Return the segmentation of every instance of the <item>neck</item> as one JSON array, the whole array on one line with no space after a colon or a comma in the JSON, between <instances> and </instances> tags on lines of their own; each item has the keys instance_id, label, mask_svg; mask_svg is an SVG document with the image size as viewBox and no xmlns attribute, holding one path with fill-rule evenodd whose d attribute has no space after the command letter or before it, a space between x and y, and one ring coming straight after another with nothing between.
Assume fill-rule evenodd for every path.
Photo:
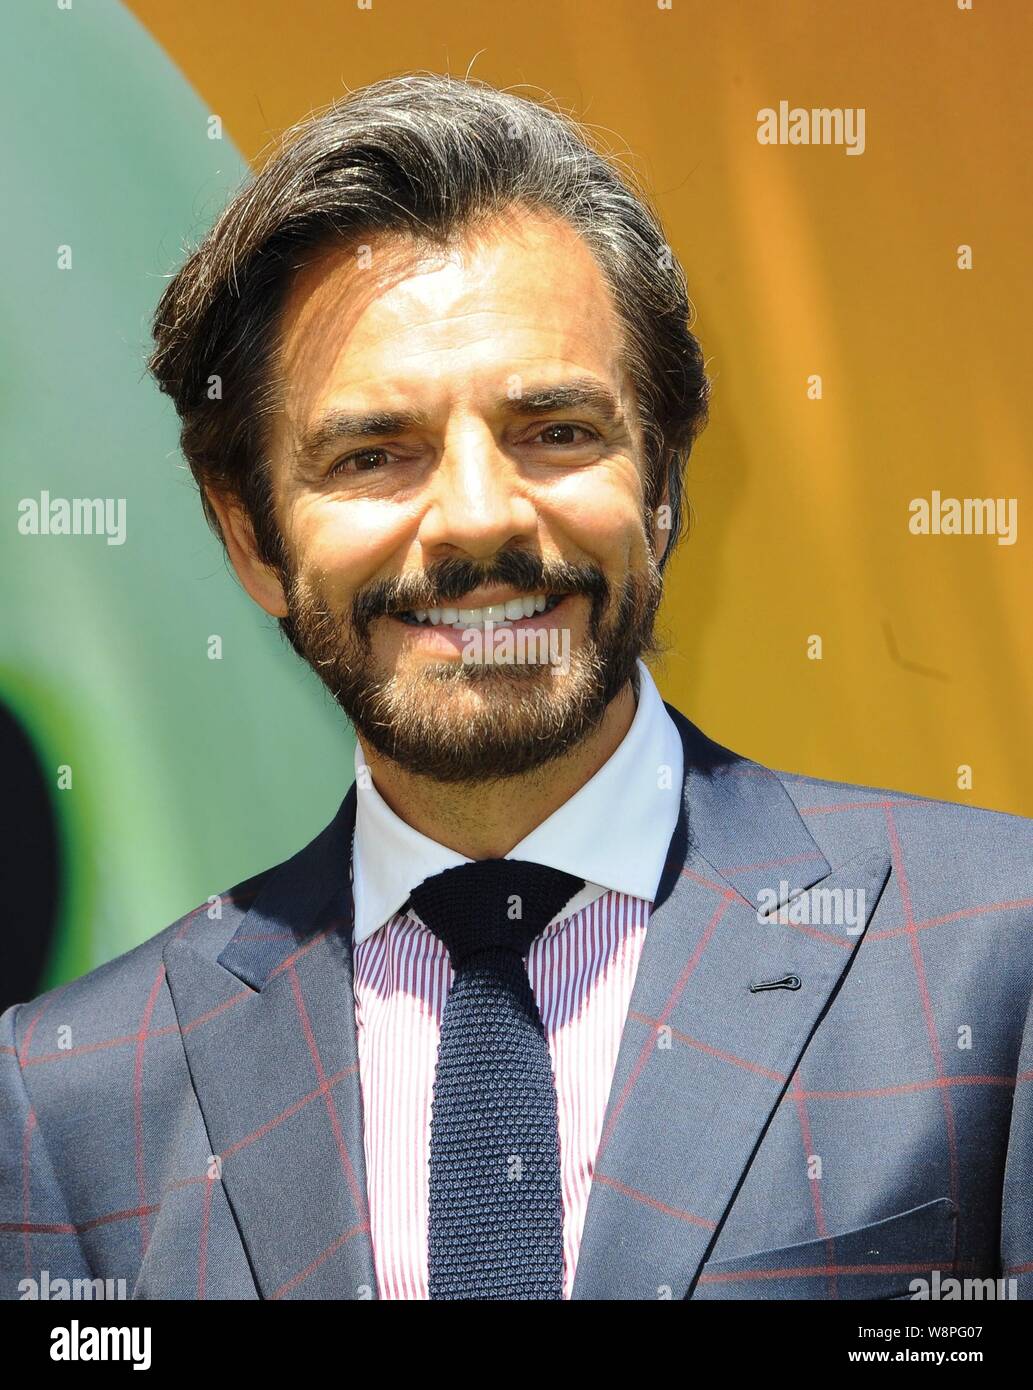
<instances>
[{"instance_id":1,"label":"neck","mask_svg":"<svg viewBox=\"0 0 1033 1390\"><path fill-rule=\"evenodd\" d=\"M443 784L407 771L358 740L376 790L393 812L419 832L469 859L502 858L588 782L612 755L629 730L635 713L635 697L630 682L610 703L598 728L568 753L527 774L485 784Z\"/></svg>"}]
</instances>

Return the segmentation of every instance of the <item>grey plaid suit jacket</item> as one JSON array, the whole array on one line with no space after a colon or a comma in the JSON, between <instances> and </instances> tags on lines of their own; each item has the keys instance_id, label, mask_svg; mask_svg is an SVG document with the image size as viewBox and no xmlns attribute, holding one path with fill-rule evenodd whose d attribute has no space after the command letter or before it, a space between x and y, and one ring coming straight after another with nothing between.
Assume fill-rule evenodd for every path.
<instances>
[{"instance_id":1,"label":"grey plaid suit jacket","mask_svg":"<svg viewBox=\"0 0 1033 1390\"><path fill-rule=\"evenodd\" d=\"M929 800L775 773L718 747L668 705L685 744L683 806L647 932L599 1147L574 1288L575 1299L854 1299L907 1297L913 1278L1014 1278L1019 1298L1033 1295L1033 821ZM17 1299L54 1280L124 1279L133 1298L374 1298L351 972L349 850L356 801L353 787L330 825L292 859L236 887L89 975L6 1012L0 1020L0 1296Z\"/></svg>"}]
</instances>

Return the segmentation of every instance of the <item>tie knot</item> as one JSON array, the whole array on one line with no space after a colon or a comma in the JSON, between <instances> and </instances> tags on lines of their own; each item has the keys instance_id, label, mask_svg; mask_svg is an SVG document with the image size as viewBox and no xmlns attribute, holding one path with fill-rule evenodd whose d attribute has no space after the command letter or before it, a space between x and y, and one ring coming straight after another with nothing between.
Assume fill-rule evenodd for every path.
<instances>
[{"instance_id":1,"label":"tie knot","mask_svg":"<svg viewBox=\"0 0 1033 1390\"><path fill-rule=\"evenodd\" d=\"M473 954L494 949L513 950L523 958L536 938L569 900L584 886L585 880L556 869L523 860L491 859L462 864L427 878L411 892L410 904L423 923L446 945L454 969Z\"/></svg>"}]
</instances>

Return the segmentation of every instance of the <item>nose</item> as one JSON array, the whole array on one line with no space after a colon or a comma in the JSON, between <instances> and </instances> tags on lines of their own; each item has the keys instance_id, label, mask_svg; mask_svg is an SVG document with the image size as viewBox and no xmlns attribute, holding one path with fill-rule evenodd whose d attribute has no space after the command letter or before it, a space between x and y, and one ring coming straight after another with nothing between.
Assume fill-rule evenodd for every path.
<instances>
[{"instance_id":1,"label":"nose","mask_svg":"<svg viewBox=\"0 0 1033 1390\"><path fill-rule=\"evenodd\" d=\"M488 427L481 422L466 424L452 432L432 477L430 502L421 521L419 537L425 551L443 553L459 550L472 558L486 558L514 541L535 538L537 531L537 512L531 499L522 492L517 464L499 447Z\"/></svg>"}]
</instances>

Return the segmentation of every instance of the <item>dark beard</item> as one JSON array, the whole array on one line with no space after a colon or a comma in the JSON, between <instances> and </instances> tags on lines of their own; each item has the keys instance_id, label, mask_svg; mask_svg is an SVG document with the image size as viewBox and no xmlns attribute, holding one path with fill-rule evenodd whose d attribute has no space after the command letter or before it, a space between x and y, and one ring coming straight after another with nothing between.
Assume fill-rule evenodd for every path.
<instances>
[{"instance_id":1,"label":"dark beard","mask_svg":"<svg viewBox=\"0 0 1033 1390\"><path fill-rule=\"evenodd\" d=\"M637 658L659 653L654 626L663 583L650 551L647 567L626 577L616 602L603 572L594 564L546 564L527 551L501 551L487 569L461 559L447 559L417 575L367 585L353 599L349 625L333 612L323 592L291 572L283 576L289 614L279 625L296 652L312 667L367 745L408 771L443 783L483 783L527 774L566 754L598 727L610 703L630 680L638 691ZM485 584L508 584L524 592L585 595L592 601L587 635L579 650L571 653L569 671L560 677L547 664L469 665L458 659L424 664L417 675L381 677L374 670L370 624L388 614L443 605ZM486 692L473 711L455 707L470 690L480 687Z\"/></svg>"}]
</instances>

